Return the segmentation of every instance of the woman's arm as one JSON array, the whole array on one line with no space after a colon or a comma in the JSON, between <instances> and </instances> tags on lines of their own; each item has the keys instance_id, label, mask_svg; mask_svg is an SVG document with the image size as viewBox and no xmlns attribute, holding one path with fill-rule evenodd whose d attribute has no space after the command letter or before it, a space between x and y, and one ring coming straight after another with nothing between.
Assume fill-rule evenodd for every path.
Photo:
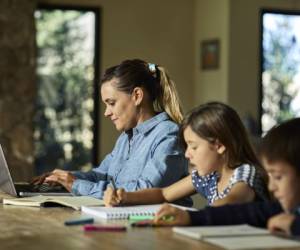
<instances>
[{"instance_id":1,"label":"woman's arm","mask_svg":"<svg viewBox=\"0 0 300 250\"><path fill-rule=\"evenodd\" d=\"M164 188L157 188L143 189L138 191L132 192L127 192L123 189L119 189L116 191L112 190L110 187L105 191L104 196L104 201L107 206L112 206L122 204L126 205L149 204L154 204L166 202L172 202L195 193L195 189L194 188L191 179L190 175L169 186Z\"/></svg>"}]
</instances>

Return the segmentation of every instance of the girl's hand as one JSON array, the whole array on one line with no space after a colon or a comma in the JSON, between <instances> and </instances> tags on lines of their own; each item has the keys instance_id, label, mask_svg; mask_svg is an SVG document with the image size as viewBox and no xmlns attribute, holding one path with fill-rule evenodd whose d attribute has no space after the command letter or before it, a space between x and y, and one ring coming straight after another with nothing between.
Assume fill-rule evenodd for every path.
<instances>
[{"instance_id":1,"label":"girl's hand","mask_svg":"<svg viewBox=\"0 0 300 250\"><path fill-rule=\"evenodd\" d=\"M154 222L155 225L166 226L172 226L176 225L181 226L190 225L191 223L190 217L187 211L185 211L175 207L168 204L164 204L157 213L155 217Z\"/></svg>"},{"instance_id":2,"label":"girl's hand","mask_svg":"<svg viewBox=\"0 0 300 250\"><path fill-rule=\"evenodd\" d=\"M119 189L115 190L112 188L108 186L104 193L104 194L103 198L105 206L109 207L121 205L120 204L124 201L126 193L124 189Z\"/></svg>"},{"instance_id":3,"label":"girl's hand","mask_svg":"<svg viewBox=\"0 0 300 250\"><path fill-rule=\"evenodd\" d=\"M286 235L291 235L291 233L290 229L295 217L293 214L281 213L281 214L271 217L268 222L268 230L272 233L276 234L277 233L282 233Z\"/></svg>"},{"instance_id":4,"label":"girl's hand","mask_svg":"<svg viewBox=\"0 0 300 250\"><path fill-rule=\"evenodd\" d=\"M57 169L53 171L52 171L49 176L45 178L45 182L50 182L58 183L62 185L70 192L71 192L73 183L74 182L76 178L74 175L67 171Z\"/></svg>"}]
</instances>

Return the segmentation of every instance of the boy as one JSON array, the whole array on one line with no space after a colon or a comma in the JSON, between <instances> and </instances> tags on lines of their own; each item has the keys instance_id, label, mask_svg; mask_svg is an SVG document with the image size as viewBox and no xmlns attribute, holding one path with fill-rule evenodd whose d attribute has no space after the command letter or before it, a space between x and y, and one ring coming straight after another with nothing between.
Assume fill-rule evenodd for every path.
<instances>
[{"instance_id":1,"label":"boy","mask_svg":"<svg viewBox=\"0 0 300 250\"><path fill-rule=\"evenodd\" d=\"M255 226L262 227L266 227L272 232L280 231L288 235L300 235L300 194L300 156L300 118L296 118L288 121L276 127L272 128L262 140L261 151L262 162L266 170L269 174L269 181L268 188L279 202L256 202L244 204L229 205L220 207L208 207L202 210L194 212L183 211L179 209L166 204L160 210L157 214L154 223L158 225L219 225L242 224L246 223ZM175 217L173 221L166 221L160 219L167 215Z\"/></svg>"}]
</instances>

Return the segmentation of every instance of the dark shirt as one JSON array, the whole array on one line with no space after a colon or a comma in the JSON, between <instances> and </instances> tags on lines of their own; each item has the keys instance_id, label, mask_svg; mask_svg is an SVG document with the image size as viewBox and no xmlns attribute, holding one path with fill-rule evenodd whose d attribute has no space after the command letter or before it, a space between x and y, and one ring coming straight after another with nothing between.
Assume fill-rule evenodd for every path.
<instances>
[{"instance_id":1,"label":"dark shirt","mask_svg":"<svg viewBox=\"0 0 300 250\"><path fill-rule=\"evenodd\" d=\"M206 207L205 209L198 211L189 211L191 219L192 225L226 225L247 224L258 227L267 227L267 223L269 218L280 213L284 212L279 202L265 201L267 202L254 202L243 204L228 205L217 207ZM291 231L292 235L300 235L300 215L296 213L296 218L291 226Z\"/></svg>"}]
</instances>

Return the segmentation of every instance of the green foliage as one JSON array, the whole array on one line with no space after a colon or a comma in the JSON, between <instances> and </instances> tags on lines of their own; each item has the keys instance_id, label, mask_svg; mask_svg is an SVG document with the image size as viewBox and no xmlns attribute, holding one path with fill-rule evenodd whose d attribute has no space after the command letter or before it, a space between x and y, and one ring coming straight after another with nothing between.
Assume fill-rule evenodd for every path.
<instances>
[{"instance_id":1,"label":"green foliage","mask_svg":"<svg viewBox=\"0 0 300 250\"><path fill-rule=\"evenodd\" d=\"M291 108L291 104L297 93L297 91L292 88L293 82L298 70L299 61L297 49L298 49L294 34L293 35L292 23L290 22L288 17L273 15L276 20L276 29L264 27L263 53L264 57L263 86L263 95L263 131L266 131L276 124L280 123L285 120L296 116L295 112Z\"/></svg>"},{"instance_id":2,"label":"green foliage","mask_svg":"<svg viewBox=\"0 0 300 250\"><path fill-rule=\"evenodd\" d=\"M38 93L36 106L35 127L35 131L34 135L36 152L36 164L38 173L50 170L54 168L71 169L78 169L90 163L91 159L92 138L93 136L92 132L93 123L92 116L94 107L93 106L93 53L87 46L87 34L84 23L86 19L86 13L78 11L46 10L38 10L36 14L37 41L38 53Z\"/></svg>"}]
</instances>

